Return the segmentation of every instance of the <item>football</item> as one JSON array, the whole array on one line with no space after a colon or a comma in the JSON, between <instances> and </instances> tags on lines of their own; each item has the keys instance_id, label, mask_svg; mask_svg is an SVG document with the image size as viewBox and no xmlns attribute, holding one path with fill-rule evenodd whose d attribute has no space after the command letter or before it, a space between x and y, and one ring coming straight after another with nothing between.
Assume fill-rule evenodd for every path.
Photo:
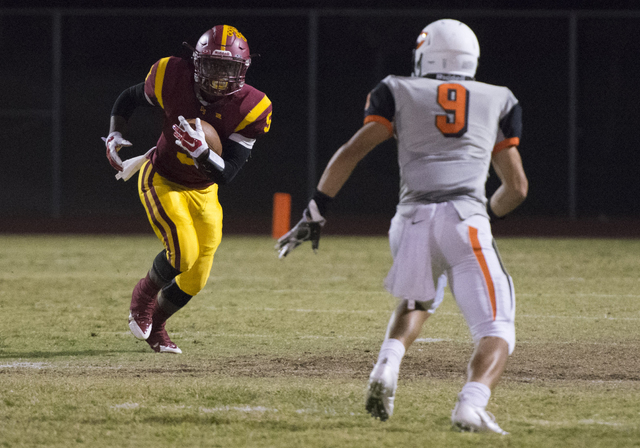
<instances>
[{"instance_id":1,"label":"football","mask_svg":"<svg viewBox=\"0 0 640 448\"><path fill-rule=\"evenodd\" d=\"M207 122L201 119L201 125L205 135L206 141L210 149L212 150L220 156L222 156L222 145L221 141L217 132L213 126ZM186 121L195 129L195 122L196 120L192 118Z\"/></svg>"}]
</instances>

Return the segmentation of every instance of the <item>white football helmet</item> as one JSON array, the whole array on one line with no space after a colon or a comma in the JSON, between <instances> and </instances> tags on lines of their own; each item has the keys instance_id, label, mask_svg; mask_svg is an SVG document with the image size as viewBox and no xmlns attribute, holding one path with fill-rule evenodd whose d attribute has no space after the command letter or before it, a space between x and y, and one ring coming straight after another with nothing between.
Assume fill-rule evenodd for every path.
<instances>
[{"instance_id":1,"label":"white football helmet","mask_svg":"<svg viewBox=\"0 0 640 448\"><path fill-rule=\"evenodd\" d=\"M480 52L478 40L473 31L465 24L459 21L451 19L443 19L431 23L424 28L417 39L413 59L413 71L412 76L424 76L428 74L442 73L474 77L476 72Z\"/></svg>"}]
</instances>

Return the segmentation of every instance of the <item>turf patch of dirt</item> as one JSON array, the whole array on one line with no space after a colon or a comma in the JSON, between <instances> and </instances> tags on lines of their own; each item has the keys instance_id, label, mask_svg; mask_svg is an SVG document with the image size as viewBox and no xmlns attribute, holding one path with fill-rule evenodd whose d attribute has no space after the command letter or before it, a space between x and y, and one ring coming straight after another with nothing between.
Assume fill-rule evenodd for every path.
<instances>
[{"instance_id":1,"label":"turf patch of dirt","mask_svg":"<svg viewBox=\"0 0 640 448\"><path fill-rule=\"evenodd\" d=\"M205 359L181 358L179 364L173 355L161 355L149 353L154 365L147 365L143 362L106 367L72 364L62 367L54 363L41 365L36 370L19 365L12 368L0 368L0 374L36 375L40 374L83 375L119 377L172 376L202 377L214 374L236 377L263 377L340 378L366 380L376 360L377 353L354 350L354 353L333 355L305 352L293 357L275 357L257 354L234 357L213 357ZM640 381L640 346L632 345L578 343L558 344L523 344L518 345L507 366L504 376L505 381L528 382L550 380L565 381ZM465 378L467 364L472 352L472 345L449 342L438 342L425 345L415 345L407 352L401 367L401 378L406 381L428 378L440 379ZM166 364L159 362L159 356L171 357Z\"/></svg>"},{"instance_id":2,"label":"turf patch of dirt","mask_svg":"<svg viewBox=\"0 0 640 448\"><path fill-rule=\"evenodd\" d=\"M504 375L506 379L525 382L539 380L640 381L640 347L632 345L575 344L520 344L510 358ZM347 356L316 355L307 353L295 358L268 358L257 356L220 360L213 365L213 371L220 374L267 377L282 376L349 378L366 379L376 359L373 353L354 353ZM472 347L455 343L441 342L418 348L413 346L405 356L401 368L401 377L406 380L425 378L466 378L466 365L472 353Z\"/></svg>"}]
</instances>

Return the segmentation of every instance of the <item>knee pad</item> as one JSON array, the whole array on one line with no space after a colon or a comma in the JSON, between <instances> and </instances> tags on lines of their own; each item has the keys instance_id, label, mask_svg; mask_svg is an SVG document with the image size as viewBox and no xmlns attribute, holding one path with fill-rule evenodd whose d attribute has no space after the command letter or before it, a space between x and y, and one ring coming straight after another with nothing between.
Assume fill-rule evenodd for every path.
<instances>
[{"instance_id":1,"label":"knee pad","mask_svg":"<svg viewBox=\"0 0 640 448\"><path fill-rule=\"evenodd\" d=\"M511 355L515 347L515 326L513 321L501 320L497 320L479 324L472 328L471 331L474 343L478 343L479 340L484 337L499 337L505 340L508 344L509 352Z\"/></svg>"},{"instance_id":2,"label":"knee pad","mask_svg":"<svg viewBox=\"0 0 640 448\"><path fill-rule=\"evenodd\" d=\"M158 254L155 258L150 272L150 277L158 286L163 287L169 284L176 276L180 274L180 271L171 265L167 258L165 249Z\"/></svg>"}]
</instances>

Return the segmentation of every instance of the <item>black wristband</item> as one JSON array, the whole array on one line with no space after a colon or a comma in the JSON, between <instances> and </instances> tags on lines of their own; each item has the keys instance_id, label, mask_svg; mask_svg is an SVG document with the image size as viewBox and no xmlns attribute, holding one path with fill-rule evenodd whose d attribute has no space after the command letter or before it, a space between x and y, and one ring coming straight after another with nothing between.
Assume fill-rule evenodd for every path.
<instances>
[{"instance_id":1,"label":"black wristband","mask_svg":"<svg viewBox=\"0 0 640 448\"><path fill-rule=\"evenodd\" d=\"M315 201L317 206L318 206L318 210L323 217L325 217L330 203L335 199L327 195L316 189L311 199Z\"/></svg>"},{"instance_id":2,"label":"black wristband","mask_svg":"<svg viewBox=\"0 0 640 448\"><path fill-rule=\"evenodd\" d=\"M503 220L505 216L501 217L497 216L493 211L490 205L490 201L491 200L487 201L487 212L491 221L498 220Z\"/></svg>"}]
</instances>

